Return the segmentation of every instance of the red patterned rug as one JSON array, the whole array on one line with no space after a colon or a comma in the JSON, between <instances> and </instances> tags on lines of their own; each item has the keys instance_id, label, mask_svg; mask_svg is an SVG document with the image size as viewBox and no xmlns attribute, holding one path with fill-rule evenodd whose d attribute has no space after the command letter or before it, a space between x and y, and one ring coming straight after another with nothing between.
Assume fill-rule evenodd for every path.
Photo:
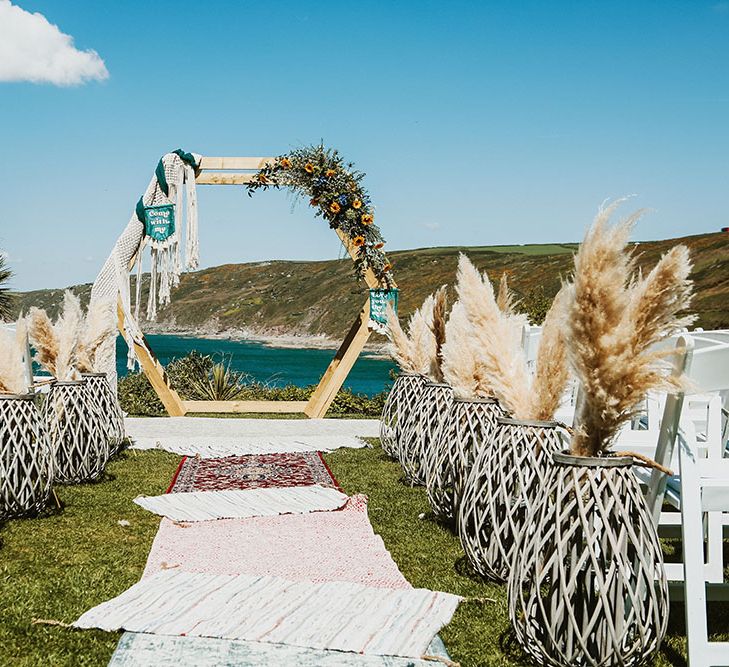
<instances>
[{"instance_id":1,"label":"red patterned rug","mask_svg":"<svg viewBox=\"0 0 729 667\"><path fill-rule=\"evenodd\" d=\"M200 491L240 490L260 488L318 485L340 488L319 452L305 452L303 453L284 453L218 458L206 458L184 457L167 491L169 493Z\"/></svg>"}]
</instances>

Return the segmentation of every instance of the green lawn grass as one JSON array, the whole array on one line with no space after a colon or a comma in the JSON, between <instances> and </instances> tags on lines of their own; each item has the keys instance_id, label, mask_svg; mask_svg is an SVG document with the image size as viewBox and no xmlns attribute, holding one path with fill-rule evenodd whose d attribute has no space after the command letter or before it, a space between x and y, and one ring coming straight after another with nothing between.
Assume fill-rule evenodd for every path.
<instances>
[{"instance_id":1,"label":"green lawn grass","mask_svg":"<svg viewBox=\"0 0 729 667\"><path fill-rule=\"evenodd\" d=\"M106 478L99 483L57 488L64 509L40 518L7 522L0 530L0 665L37 666L106 665L120 634L33 624L33 619L48 619L69 623L91 607L124 591L139 579L160 520L132 503L134 496L159 494L167 488L180 457L159 451L128 452L109 464ZM521 665L528 664L510 637L504 586L490 584L468 572L457 537L432 519L423 488L411 488L402 482L399 466L388 459L378 445L371 449L341 449L324 457L346 492L369 495L369 516L375 531L380 534L403 573L414 586L449 591L467 597L441 635L453 658L465 667ZM670 635L654 665L679 667L686 664L682 605L671 605ZM727 628L727 605L721 614L712 614L715 629ZM124 528L116 522L124 518L131 524Z\"/></svg>"},{"instance_id":2,"label":"green lawn grass","mask_svg":"<svg viewBox=\"0 0 729 667\"><path fill-rule=\"evenodd\" d=\"M0 665L25 667L40 665L65 666L106 665L121 634L96 631L82 631L32 623L33 619L48 619L70 623L91 607L122 592L140 579L160 518L131 502L139 494L153 495L165 491L181 457L163 452L139 452L129 451L108 464L106 478L97 483L56 488L64 509L44 517L6 522L0 533ZM125 528L117 523L122 518L131 524Z\"/></svg>"}]
</instances>

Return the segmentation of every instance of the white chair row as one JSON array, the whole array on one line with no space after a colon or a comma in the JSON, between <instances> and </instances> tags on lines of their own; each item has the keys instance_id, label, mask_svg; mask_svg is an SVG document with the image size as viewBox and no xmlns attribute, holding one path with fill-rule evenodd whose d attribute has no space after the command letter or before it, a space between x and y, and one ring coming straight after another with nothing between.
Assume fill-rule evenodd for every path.
<instances>
[{"instance_id":1,"label":"white chair row","mask_svg":"<svg viewBox=\"0 0 729 667\"><path fill-rule=\"evenodd\" d=\"M690 384L684 391L661 396L648 396L639 417L624 426L614 444L614 450L633 451L653 459L675 473L670 477L656 470L636 467L636 474L645 484L647 500L662 536L681 537L683 546L683 563L666 563L666 574L672 585L672 595L677 593L685 599L687 637L690 667L729 667L729 642L709 642L707 627L707 598L729 599L729 585L724 580L723 548L725 536L729 536L729 454L727 450L729 425L729 330L707 331L698 330L673 337L661 346L677 349L673 359L673 375L687 375ZM522 342L529 366L534 368L541 330L537 327L524 327ZM560 421L572 424L578 393L574 385L566 392L557 416Z\"/></svg>"}]
</instances>

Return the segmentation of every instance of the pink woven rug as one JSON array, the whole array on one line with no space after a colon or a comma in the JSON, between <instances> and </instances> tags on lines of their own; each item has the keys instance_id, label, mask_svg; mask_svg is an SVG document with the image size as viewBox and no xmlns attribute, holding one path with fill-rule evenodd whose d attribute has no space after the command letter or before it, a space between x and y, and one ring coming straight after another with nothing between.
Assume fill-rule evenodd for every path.
<instances>
[{"instance_id":1,"label":"pink woven rug","mask_svg":"<svg viewBox=\"0 0 729 667\"><path fill-rule=\"evenodd\" d=\"M184 457L181 462L169 488L168 493L200 491L243 490L258 488L322 485L339 488L319 452L304 452L302 453L282 453L215 458Z\"/></svg>"},{"instance_id":2,"label":"pink woven rug","mask_svg":"<svg viewBox=\"0 0 729 667\"><path fill-rule=\"evenodd\" d=\"M352 496L342 510L307 514L223 520L178 524L163 518L152 547L144 573L144 577L169 568L187 571L226 574L271 575L294 581L308 581L320 583L332 581L354 582L373 587L401 589L412 587L401 573L386 548L380 536L375 534L368 519L366 495Z\"/></svg>"}]
</instances>

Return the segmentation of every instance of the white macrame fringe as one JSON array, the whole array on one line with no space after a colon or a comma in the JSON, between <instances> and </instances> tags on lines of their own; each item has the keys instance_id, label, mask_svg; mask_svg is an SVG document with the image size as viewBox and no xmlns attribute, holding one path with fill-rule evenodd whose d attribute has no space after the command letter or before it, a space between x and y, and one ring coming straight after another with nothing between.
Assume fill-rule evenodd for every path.
<instances>
[{"instance_id":1,"label":"white macrame fringe","mask_svg":"<svg viewBox=\"0 0 729 667\"><path fill-rule=\"evenodd\" d=\"M185 177L187 200L187 218L186 241L186 267L190 270L196 270L199 266L199 250L197 202L195 172L191 165L185 164ZM196 161L199 161L199 156L195 155Z\"/></svg>"}]
</instances>

